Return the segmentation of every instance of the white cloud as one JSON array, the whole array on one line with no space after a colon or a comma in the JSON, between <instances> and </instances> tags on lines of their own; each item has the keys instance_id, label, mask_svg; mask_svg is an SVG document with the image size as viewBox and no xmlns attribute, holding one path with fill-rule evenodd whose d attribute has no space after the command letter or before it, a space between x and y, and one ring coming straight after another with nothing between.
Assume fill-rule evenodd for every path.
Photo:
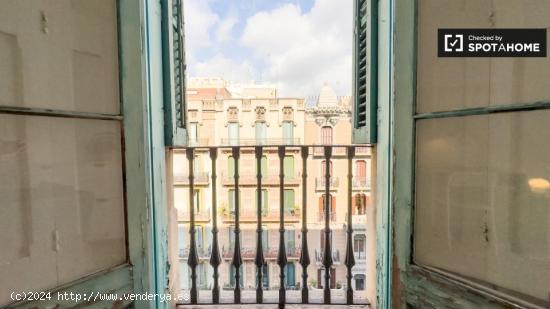
<instances>
[{"instance_id":1,"label":"white cloud","mask_svg":"<svg viewBox=\"0 0 550 309\"><path fill-rule=\"evenodd\" d=\"M202 0L185 0L184 6L185 22L186 46L190 46L193 48L198 48L210 46L213 43L209 33L210 28L214 26L219 20L219 16L210 9L208 1Z\"/></svg>"},{"instance_id":2,"label":"white cloud","mask_svg":"<svg viewBox=\"0 0 550 309\"><path fill-rule=\"evenodd\" d=\"M288 4L271 11L260 12L249 18L240 42L252 50L255 57L264 61L267 65L262 73L263 79L278 85L280 94L284 96L305 96L317 94L323 83L327 82L334 87L339 94L344 95L350 94L352 74L351 66L352 52L352 1L316 0L310 12L303 13L297 5Z\"/></svg>"},{"instance_id":3,"label":"white cloud","mask_svg":"<svg viewBox=\"0 0 550 309\"><path fill-rule=\"evenodd\" d=\"M231 32L236 24L238 20L234 17L229 17L222 20L218 23L218 26L216 34L216 39L218 42L222 42L227 41L231 39Z\"/></svg>"},{"instance_id":4,"label":"white cloud","mask_svg":"<svg viewBox=\"0 0 550 309\"><path fill-rule=\"evenodd\" d=\"M221 54L216 54L216 55L204 61L194 63L191 69L191 76L205 76L222 77L227 80L238 81L247 81L252 80L256 73L254 66L249 61L237 62L228 58Z\"/></svg>"}]
</instances>

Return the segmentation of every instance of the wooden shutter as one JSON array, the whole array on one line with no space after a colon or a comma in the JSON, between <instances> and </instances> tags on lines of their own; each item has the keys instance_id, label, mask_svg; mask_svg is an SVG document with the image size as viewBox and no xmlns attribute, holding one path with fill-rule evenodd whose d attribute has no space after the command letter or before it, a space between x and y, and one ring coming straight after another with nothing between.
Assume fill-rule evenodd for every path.
<instances>
[{"instance_id":1,"label":"wooden shutter","mask_svg":"<svg viewBox=\"0 0 550 309\"><path fill-rule=\"evenodd\" d=\"M165 128L165 143L167 146L186 145L188 140L186 129L187 117L187 112L185 96L185 80L186 66L185 61L183 0L162 1L162 25L163 29L162 33L163 53L163 86L165 114L164 116Z\"/></svg>"},{"instance_id":2,"label":"wooden shutter","mask_svg":"<svg viewBox=\"0 0 550 309\"><path fill-rule=\"evenodd\" d=\"M355 0L354 5L355 22L354 37L354 101L353 112L354 118L353 122L354 126L353 139L355 143L376 143L377 105L377 71L376 67L377 59L377 29L376 25L378 6L376 0Z\"/></svg>"}]
</instances>

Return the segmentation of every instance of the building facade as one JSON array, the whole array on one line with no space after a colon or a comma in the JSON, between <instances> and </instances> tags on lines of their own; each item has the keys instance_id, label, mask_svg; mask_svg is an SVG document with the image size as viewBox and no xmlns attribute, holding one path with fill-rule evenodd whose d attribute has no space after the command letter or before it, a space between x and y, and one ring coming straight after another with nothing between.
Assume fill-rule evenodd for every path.
<instances>
[{"instance_id":1,"label":"building facade","mask_svg":"<svg viewBox=\"0 0 550 309\"><path fill-rule=\"evenodd\" d=\"M200 87L188 86L188 99L189 143L196 146L194 162L195 189L194 196L197 247L200 262L198 268L198 285L200 289L210 289L212 285L212 268L209 264L212 241L212 175L204 171L211 170L212 163L208 150L200 146L251 146L241 150L239 156L240 217L242 266L240 284L245 289L255 289L257 271L255 266L257 215L257 172L254 145L264 145L261 166L262 179L261 206L264 256L266 263L263 273L263 288L276 289L280 286L277 258L279 239L279 214L281 203L284 210L285 226L284 238L288 262L285 271L285 286L290 289L298 289L302 283L300 263L302 216L302 158L297 148L287 147L283 161L284 180L283 199L280 203L279 166L280 160L277 148L268 145L328 145L335 144L348 145L351 140L349 97L337 98L330 87L324 85L318 98L306 106L306 100L298 98L237 98L249 88L265 90L263 95L269 96L277 91L260 85L242 86L239 91L230 91L223 80L211 79L215 82L208 88L205 79L201 79ZM235 244L235 194L234 183L235 163L231 148L220 148L216 161L218 185L216 190L220 252L222 257L220 268L220 287L230 289L235 286L234 269L231 265ZM312 147L308 159L307 219L309 255L312 262L308 268L308 285L312 288L322 288L323 268L321 264L324 241L323 222L324 176L325 172L322 147ZM344 288L346 271L345 265L347 202L346 182L347 176L345 148L337 149L331 164L335 172L331 179L331 221L334 267L331 271L331 288ZM180 287L185 290L190 287L189 270L187 263L189 240L189 200L188 161L184 152L175 152L174 157L174 203L178 211L180 278ZM370 153L364 148L359 148L353 163L353 221L363 226L366 219L365 213L370 191L368 172ZM364 289L365 232L356 228L354 235L355 261L353 287L358 290ZM196 97L200 92L206 95L202 100ZM209 94L218 93L213 99Z\"/></svg>"}]
</instances>

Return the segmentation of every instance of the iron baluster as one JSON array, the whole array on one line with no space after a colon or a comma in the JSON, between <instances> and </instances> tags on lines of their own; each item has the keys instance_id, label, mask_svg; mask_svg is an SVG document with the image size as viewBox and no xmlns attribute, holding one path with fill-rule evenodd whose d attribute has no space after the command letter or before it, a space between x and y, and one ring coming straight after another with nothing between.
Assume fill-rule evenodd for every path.
<instances>
[{"instance_id":1,"label":"iron baluster","mask_svg":"<svg viewBox=\"0 0 550 309\"><path fill-rule=\"evenodd\" d=\"M302 269L302 287L301 291L302 303L309 303L309 299L307 281L308 276L307 272L307 268L310 262L307 239L307 173L307 161L309 153L308 152L309 149L308 146L301 147L302 167L302 233L302 246L300 258L300 262Z\"/></svg>"},{"instance_id":2,"label":"iron baluster","mask_svg":"<svg viewBox=\"0 0 550 309\"><path fill-rule=\"evenodd\" d=\"M286 301L285 276L284 271L287 261L285 246L285 242L284 213L284 166L285 150L285 146L278 146L279 166L280 172L279 176L280 184L280 192L279 196L280 202L280 227L279 231L280 235L279 240L279 246L277 262L280 268L280 279L279 298L279 302L278 304L279 308L284 308Z\"/></svg>"},{"instance_id":3,"label":"iron baluster","mask_svg":"<svg viewBox=\"0 0 550 309\"><path fill-rule=\"evenodd\" d=\"M324 244L324 248L323 263L325 275L324 276L324 303L329 305L331 301L330 280L330 272L333 261L332 256L330 223L331 202L330 189L330 176L331 178L330 159L332 154L332 150L331 146L324 146L325 166L325 190L324 203L325 227L324 231L325 235Z\"/></svg>"},{"instance_id":4,"label":"iron baluster","mask_svg":"<svg viewBox=\"0 0 550 309\"><path fill-rule=\"evenodd\" d=\"M234 163L234 186L235 192L234 196L235 214L235 224L234 235L235 239L234 244L234 253L232 261L232 264L235 268L235 279L234 298L234 302L238 305L241 301L240 276L240 267L242 264L242 260L240 246L240 224L239 220L240 214L239 174L239 167L240 147L232 147L232 152Z\"/></svg>"},{"instance_id":5,"label":"iron baluster","mask_svg":"<svg viewBox=\"0 0 550 309\"><path fill-rule=\"evenodd\" d=\"M266 263L264 257L263 251L262 228L262 209L263 205L262 196L262 173L261 169L262 151L263 151L261 146L256 146L255 149L256 162L257 174L257 203L256 201L257 209L257 238L255 262L257 269L257 278L256 301L258 303L263 303L262 274L263 267Z\"/></svg>"},{"instance_id":6,"label":"iron baluster","mask_svg":"<svg viewBox=\"0 0 550 309\"><path fill-rule=\"evenodd\" d=\"M352 268L355 264L353 248L352 235L353 231L352 226L352 180L353 176L352 169L352 160L354 156L355 152L355 148L351 145L347 150L348 180L347 195L348 199L347 212L347 241L345 263L347 270L347 283L346 302L348 305L353 303L353 290L351 285L352 279Z\"/></svg>"},{"instance_id":7,"label":"iron baluster","mask_svg":"<svg viewBox=\"0 0 550 309\"><path fill-rule=\"evenodd\" d=\"M219 251L218 237L217 216L217 195L216 180L217 176L216 174L216 170L217 148L210 148L210 155L212 166L212 207L213 225L212 234L213 240L212 247L212 251L210 259L210 263L213 268L213 276L214 282L212 292L212 300L214 304L218 304L220 291L219 286L219 272L218 268L221 263L221 259Z\"/></svg>"},{"instance_id":8,"label":"iron baluster","mask_svg":"<svg viewBox=\"0 0 550 309\"><path fill-rule=\"evenodd\" d=\"M195 234L194 193L194 148L188 148L186 151L186 156L188 160L189 164L189 187L190 213L189 211L190 219L190 227L189 231L190 237L190 246L189 255L187 263L191 270L191 283L190 300L192 304L197 304L197 285L196 278L197 280L196 268L198 265L198 258L197 254L195 238Z\"/></svg>"}]
</instances>

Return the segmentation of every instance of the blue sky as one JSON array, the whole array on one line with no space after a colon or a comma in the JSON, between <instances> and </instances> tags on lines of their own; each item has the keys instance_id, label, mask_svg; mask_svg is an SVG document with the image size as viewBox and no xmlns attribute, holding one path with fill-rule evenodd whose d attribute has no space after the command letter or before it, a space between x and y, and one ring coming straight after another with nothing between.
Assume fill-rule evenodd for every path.
<instances>
[{"instance_id":1,"label":"blue sky","mask_svg":"<svg viewBox=\"0 0 550 309\"><path fill-rule=\"evenodd\" d=\"M244 82L252 80L272 84L278 87L280 96L307 96L316 95L323 84L327 83L333 87L339 95L349 95L351 90L352 0L184 0L188 71L190 76L219 76L229 80Z\"/></svg>"}]
</instances>

